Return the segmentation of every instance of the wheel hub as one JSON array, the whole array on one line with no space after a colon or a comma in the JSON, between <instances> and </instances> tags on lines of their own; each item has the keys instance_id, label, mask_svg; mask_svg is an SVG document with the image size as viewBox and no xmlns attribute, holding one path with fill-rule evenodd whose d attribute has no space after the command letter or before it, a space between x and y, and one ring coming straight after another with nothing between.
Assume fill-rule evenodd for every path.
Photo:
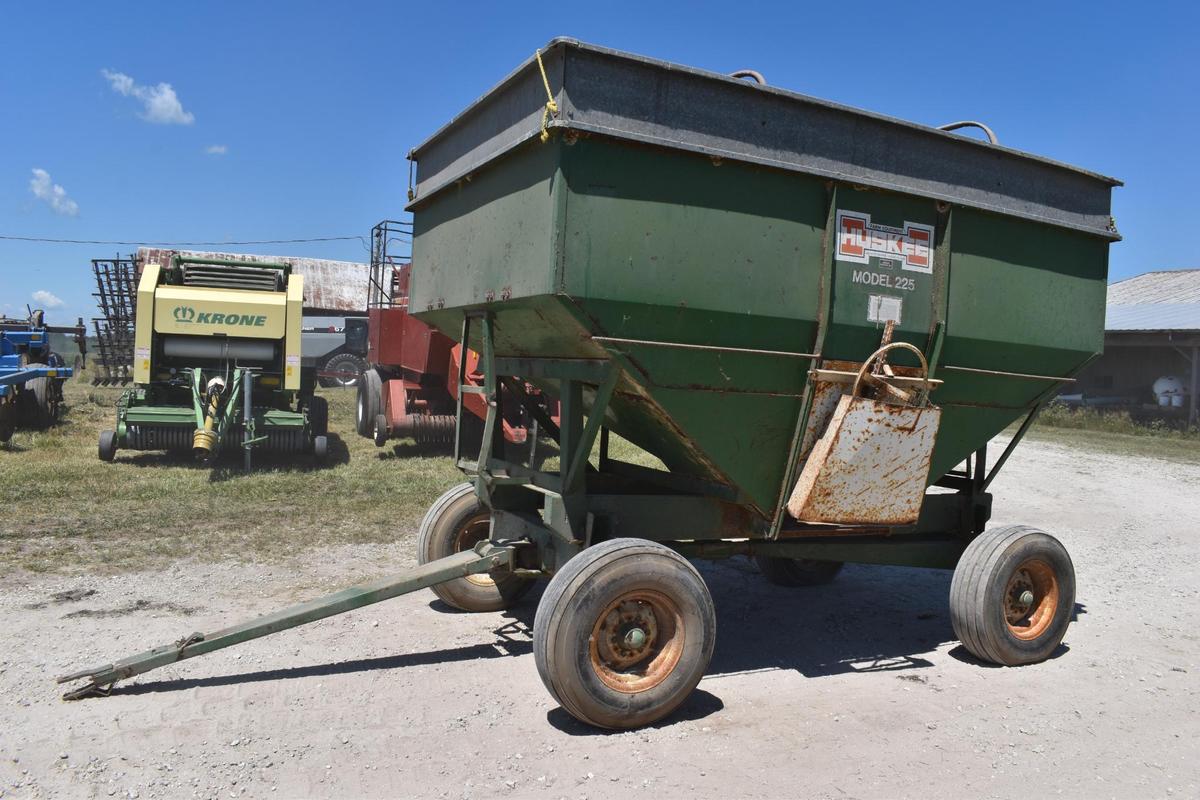
<instances>
[{"instance_id":1,"label":"wheel hub","mask_svg":"<svg viewBox=\"0 0 1200 800\"><path fill-rule=\"evenodd\" d=\"M1011 633L1018 638L1028 640L1037 638L1049 627L1057 611L1059 596L1057 577L1052 567L1042 560L1029 560L1020 565L1013 573L1006 588L1004 614L1006 623Z\"/></svg>"},{"instance_id":2,"label":"wheel hub","mask_svg":"<svg viewBox=\"0 0 1200 800\"><path fill-rule=\"evenodd\" d=\"M662 592L650 590L639 590L627 593L613 600L596 619L591 638L591 662L597 676L611 688L622 692L635 693L648 690L663 682L679 662L685 639L682 615L675 601Z\"/></svg>"},{"instance_id":3,"label":"wheel hub","mask_svg":"<svg viewBox=\"0 0 1200 800\"><path fill-rule=\"evenodd\" d=\"M601 627L605 635L598 643L601 658L609 665L617 669L625 669L643 660L652 649L657 638L657 624L652 606L644 600L626 600L605 614Z\"/></svg>"},{"instance_id":4,"label":"wheel hub","mask_svg":"<svg viewBox=\"0 0 1200 800\"><path fill-rule=\"evenodd\" d=\"M482 514L467 521L459 532L455 539L454 548L455 553L471 550L480 542L489 537L490 518L489 514ZM479 586L495 586L495 581L487 572L465 576L465 580Z\"/></svg>"}]
</instances>

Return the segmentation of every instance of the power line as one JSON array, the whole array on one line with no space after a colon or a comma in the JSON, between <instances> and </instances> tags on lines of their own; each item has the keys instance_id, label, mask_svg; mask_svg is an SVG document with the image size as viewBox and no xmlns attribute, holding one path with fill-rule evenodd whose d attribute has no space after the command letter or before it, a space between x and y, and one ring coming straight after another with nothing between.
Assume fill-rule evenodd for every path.
<instances>
[{"instance_id":1,"label":"power line","mask_svg":"<svg viewBox=\"0 0 1200 800\"><path fill-rule=\"evenodd\" d=\"M17 236L0 234L0 240L18 241L40 243L70 244L144 246L173 247L184 247L207 246L223 247L233 245L291 244L357 240L365 243L365 237L356 235L346 236L240 241L176 242L62 239L38 237Z\"/></svg>"}]
</instances>

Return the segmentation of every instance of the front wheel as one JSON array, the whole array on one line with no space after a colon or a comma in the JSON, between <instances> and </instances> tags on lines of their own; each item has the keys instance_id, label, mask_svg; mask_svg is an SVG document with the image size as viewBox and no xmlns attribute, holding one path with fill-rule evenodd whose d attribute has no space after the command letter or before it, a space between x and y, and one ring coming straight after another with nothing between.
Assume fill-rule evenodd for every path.
<instances>
[{"instance_id":1,"label":"front wheel","mask_svg":"<svg viewBox=\"0 0 1200 800\"><path fill-rule=\"evenodd\" d=\"M463 483L446 492L431 507L420 524L418 543L418 562L422 564L472 549L480 542L488 539L490 531L490 510L477 499L472 483ZM507 571L497 571L458 578L430 587L440 599L457 609L472 612L498 611L508 608L531 588L533 580Z\"/></svg>"},{"instance_id":2,"label":"front wheel","mask_svg":"<svg viewBox=\"0 0 1200 800\"><path fill-rule=\"evenodd\" d=\"M711 658L715 642L716 622L712 599L702 577L686 559L659 543L622 537L599 544L572 558L551 580L539 604L534 624L534 655L539 674L553 697L575 718L600 728L623 729L645 726L667 716L683 702L698 684Z\"/></svg>"},{"instance_id":3,"label":"front wheel","mask_svg":"<svg viewBox=\"0 0 1200 800\"><path fill-rule=\"evenodd\" d=\"M322 371L329 374L321 379L321 385L327 388L355 386L366 365L362 359L350 353L340 353L332 357L326 362Z\"/></svg>"},{"instance_id":4,"label":"front wheel","mask_svg":"<svg viewBox=\"0 0 1200 800\"><path fill-rule=\"evenodd\" d=\"M357 382L356 405L356 429L359 435L369 438L373 438L375 420L382 407L382 381L378 372L374 369L366 369Z\"/></svg>"},{"instance_id":5,"label":"front wheel","mask_svg":"<svg viewBox=\"0 0 1200 800\"><path fill-rule=\"evenodd\" d=\"M313 454L314 460L318 463L323 463L327 460L328 454L328 440L326 435L316 435L313 440Z\"/></svg>"},{"instance_id":6,"label":"front wheel","mask_svg":"<svg viewBox=\"0 0 1200 800\"><path fill-rule=\"evenodd\" d=\"M1039 662L1049 657L1060 644L1071 621L1075 595L1075 577L1072 562L1064 547L1057 539L1035 528L1017 525L986 531L968 545L955 568L950 589L950 609L953 629L968 651L982 660L1008 666Z\"/></svg>"},{"instance_id":7,"label":"front wheel","mask_svg":"<svg viewBox=\"0 0 1200 800\"><path fill-rule=\"evenodd\" d=\"M109 430L105 430L99 435L98 452L99 459L106 462L113 462L117 449L117 436L115 431Z\"/></svg>"}]
</instances>

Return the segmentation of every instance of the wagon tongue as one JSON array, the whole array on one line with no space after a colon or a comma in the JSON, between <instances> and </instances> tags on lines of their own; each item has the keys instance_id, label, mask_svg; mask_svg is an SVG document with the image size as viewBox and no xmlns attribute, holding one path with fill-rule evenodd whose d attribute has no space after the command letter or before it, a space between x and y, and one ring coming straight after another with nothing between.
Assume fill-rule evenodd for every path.
<instances>
[{"instance_id":1,"label":"wagon tongue","mask_svg":"<svg viewBox=\"0 0 1200 800\"><path fill-rule=\"evenodd\" d=\"M64 693L63 700L73 700L108 694L114 683L178 661L202 655L237 644L422 589L457 578L512 567L517 544L495 545L485 539L474 548L424 564L395 575L352 587L208 634L197 632L184 637L169 645L157 647L115 662L61 676L55 680L60 684L86 679L88 684Z\"/></svg>"}]
</instances>

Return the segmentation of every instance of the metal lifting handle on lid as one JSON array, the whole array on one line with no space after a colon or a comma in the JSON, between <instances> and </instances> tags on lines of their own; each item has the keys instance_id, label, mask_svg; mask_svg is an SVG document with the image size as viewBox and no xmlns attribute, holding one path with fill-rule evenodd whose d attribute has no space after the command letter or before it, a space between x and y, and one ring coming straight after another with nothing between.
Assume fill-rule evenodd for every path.
<instances>
[{"instance_id":1,"label":"metal lifting handle on lid","mask_svg":"<svg viewBox=\"0 0 1200 800\"><path fill-rule=\"evenodd\" d=\"M768 84L765 78L760 72L750 69L743 69L730 73L730 77L738 79L751 78L758 84L764 86Z\"/></svg>"},{"instance_id":2,"label":"metal lifting handle on lid","mask_svg":"<svg viewBox=\"0 0 1200 800\"><path fill-rule=\"evenodd\" d=\"M912 344L905 342L891 342L880 347L864 361L857 374L851 392L851 396L859 396L860 385L864 382L887 389L888 393L901 398L907 403L911 403L915 405L923 405L927 400L931 385L928 375L929 370L927 359L921 350ZM909 393L891 386L887 382L868 373L870 366L889 351L897 348L909 350L917 355L921 366L921 377L924 387L914 402Z\"/></svg>"},{"instance_id":3,"label":"metal lifting handle on lid","mask_svg":"<svg viewBox=\"0 0 1200 800\"><path fill-rule=\"evenodd\" d=\"M982 122L970 120L964 120L946 124L938 127L938 130L949 132L968 127L973 127L981 129L987 137L990 144L997 145L998 139L990 127Z\"/></svg>"}]
</instances>

